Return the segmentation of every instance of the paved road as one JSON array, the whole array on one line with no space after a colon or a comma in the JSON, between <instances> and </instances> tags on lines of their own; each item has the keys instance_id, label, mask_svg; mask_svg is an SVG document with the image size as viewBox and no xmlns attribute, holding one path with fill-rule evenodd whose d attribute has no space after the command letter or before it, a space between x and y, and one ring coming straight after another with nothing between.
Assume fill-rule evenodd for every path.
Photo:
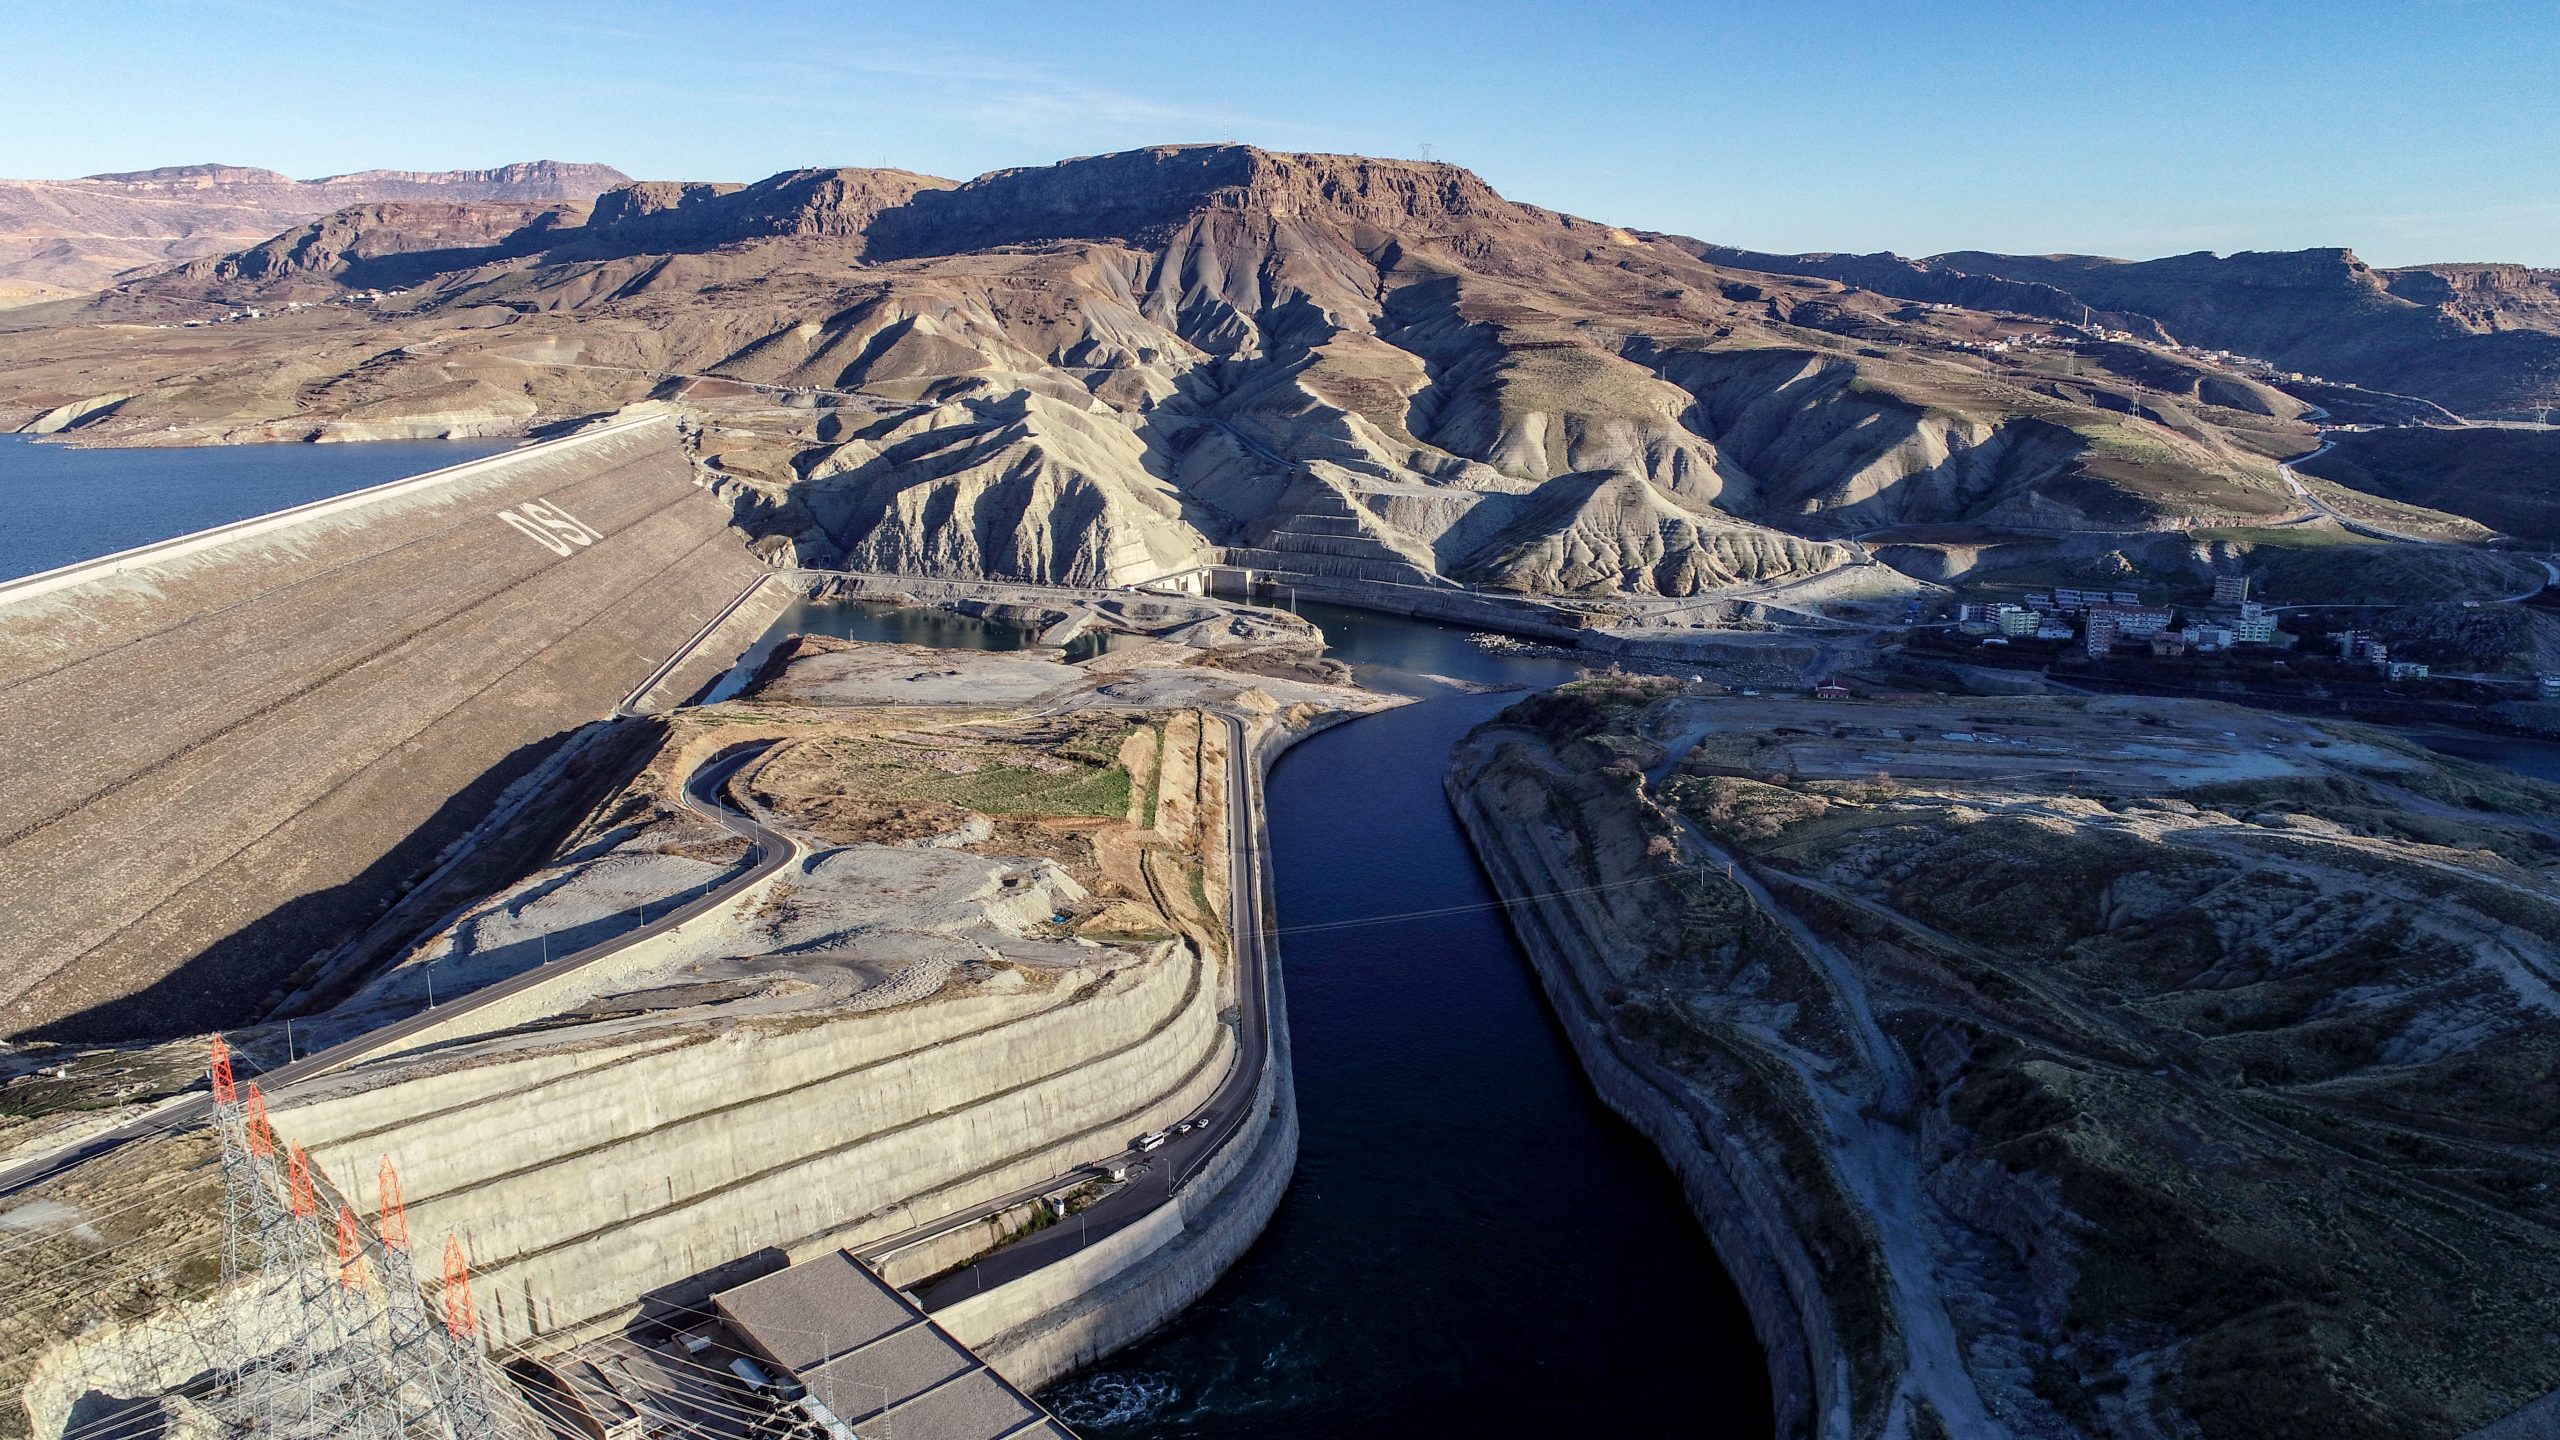
<instances>
[{"instance_id":1,"label":"paved road","mask_svg":"<svg viewBox=\"0 0 2560 1440\"><path fill-rule=\"evenodd\" d=\"M1255 790L1259 772L1248 750L1244 726L1233 717L1220 716L1229 733L1228 795L1231 940L1238 962L1239 1044L1237 1063L1213 1095L1186 1119L1197 1127L1144 1156L1118 1150L1044 1182L866 1246L859 1253L866 1261L974 1223L1041 1195L1057 1193L1099 1176L1103 1164L1123 1159L1132 1165L1131 1182L1071 1217L942 1278L919 1297L927 1310L937 1309L1042 1268L1144 1218L1174 1198L1241 1130L1251 1113L1269 1051L1269 959L1264 931L1265 882Z\"/></svg>"},{"instance_id":2,"label":"paved road","mask_svg":"<svg viewBox=\"0 0 2560 1440\"><path fill-rule=\"evenodd\" d=\"M391 1049L432 1026L442 1026L473 1011L603 960L641 941L662 934L724 904L794 861L799 852L793 841L729 806L720 796L721 786L767 748L756 744L724 752L688 776L681 793L684 805L750 841L752 849L748 867L697 899L611 939L254 1077L269 1094L278 1094L298 1082L339 1070ZM134 1140L179 1129L203 1119L210 1108L209 1094L195 1092L165 1101L146 1114L113 1129L0 1170L0 1196L4 1196Z\"/></svg>"},{"instance_id":3,"label":"paved road","mask_svg":"<svg viewBox=\"0 0 2560 1440\"><path fill-rule=\"evenodd\" d=\"M2330 505L2303 484L2293 467L2317 458L2332 448L2336 442L2324 439L2317 449L2279 464L2279 472L2292 494L2323 517L2328 518L2351 532L2382 540L2416 544L2440 544L2445 542L2427 537L2405 534L2352 517Z\"/></svg>"}]
</instances>

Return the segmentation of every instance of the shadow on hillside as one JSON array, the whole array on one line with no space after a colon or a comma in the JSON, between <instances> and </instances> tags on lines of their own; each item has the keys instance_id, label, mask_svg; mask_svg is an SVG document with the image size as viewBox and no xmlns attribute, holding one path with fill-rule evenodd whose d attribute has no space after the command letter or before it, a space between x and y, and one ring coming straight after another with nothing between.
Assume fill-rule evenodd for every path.
<instances>
[{"instance_id":1,"label":"shadow on hillside","mask_svg":"<svg viewBox=\"0 0 2560 1440\"><path fill-rule=\"evenodd\" d=\"M412 945L459 905L517 881L542 864L599 800L631 779L654 751L664 722L626 718L595 722L608 728L572 762L564 778L451 872L422 889L449 847L487 819L506 789L560 751L585 726L521 746L454 794L350 881L288 900L136 991L30 1027L21 1037L67 1044L163 1039L253 1023L292 988L303 965L353 943L341 992ZM257 878L235 860L194 883L255 888ZM43 1006L50 982L26 997L32 1006Z\"/></svg>"}]
</instances>

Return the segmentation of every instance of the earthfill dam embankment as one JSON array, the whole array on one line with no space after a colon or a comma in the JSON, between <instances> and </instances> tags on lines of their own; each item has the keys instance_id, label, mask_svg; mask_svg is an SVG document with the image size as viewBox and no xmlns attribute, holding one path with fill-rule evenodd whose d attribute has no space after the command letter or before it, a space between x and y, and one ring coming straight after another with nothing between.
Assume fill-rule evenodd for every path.
<instances>
[{"instance_id":1,"label":"earthfill dam embankment","mask_svg":"<svg viewBox=\"0 0 2560 1440\"><path fill-rule=\"evenodd\" d=\"M602 716L759 573L719 500L698 485L671 418L643 415L534 447L0 586L0 732L14 760L0 796L0 897L13 965L0 982L0 1033L119 1038L243 1018L315 956L360 931L567 737Z\"/></svg>"}]
</instances>

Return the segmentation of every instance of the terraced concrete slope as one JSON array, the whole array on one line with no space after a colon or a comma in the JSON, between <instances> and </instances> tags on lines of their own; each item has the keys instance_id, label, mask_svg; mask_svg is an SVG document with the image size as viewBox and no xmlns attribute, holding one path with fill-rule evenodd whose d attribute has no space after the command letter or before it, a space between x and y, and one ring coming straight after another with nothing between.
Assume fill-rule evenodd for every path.
<instances>
[{"instance_id":1,"label":"terraced concrete slope","mask_svg":"<svg viewBox=\"0 0 2560 1440\"><path fill-rule=\"evenodd\" d=\"M1146 1332L1204 1289L1267 1219L1295 1150L1295 1114L1258 950L1237 953L1235 888L1252 853L1236 770L1338 709L1379 703L1356 691L1229 670L1265 647L1201 634L1142 642L1078 667L1051 650L989 655L802 639L779 654L749 697L672 716L661 754L518 887L483 901L323 1026L414 1011L430 964L451 996L531 968L536 936L562 938L643 898L665 903L699 883L707 826L675 801L711 765L753 751L722 792L797 847L792 863L763 885L593 966L410 1038L417 1043L278 1097L276 1124L350 1194L369 1193L380 1156L396 1156L418 1233L454 1232L468 1249L489 1341L566 1341L674 1312L782 1264L852 1247L1009 1378L1028 1387ZM1072 1257L1007 1246L1070 1210L1079 1215ZM1305 653L1313 630L1247 612L1220 619ZM1010 1269L932 1285L995 1250ZM1179 1124L1171 1143L1132 1156L1130 1137Z\"/></svg>"},{"instance_id":2,"label":"terraced concrete slope","mask_svg":"<svg viewBox=\"0 0 2560 1440\"><path fill-rule=\"evenodd\" d=\"M0 736L11 762L0 796L0 904L10 965L0 975L0 1032L128 1037L237 1022L311 956L358 930L570 732L600 718L759 572L718 501L699 485L670 420L658 415L0 588Z\"/></svg>"}]
</instances>

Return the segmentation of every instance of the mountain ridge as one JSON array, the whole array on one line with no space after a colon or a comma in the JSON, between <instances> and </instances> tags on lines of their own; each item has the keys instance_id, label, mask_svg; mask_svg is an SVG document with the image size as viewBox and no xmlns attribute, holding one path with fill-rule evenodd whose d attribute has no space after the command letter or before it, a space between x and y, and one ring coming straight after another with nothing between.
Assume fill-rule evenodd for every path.
<instances>
[{"instance_id":1,"label":"mountain ridge","mask_svg":"<svg viewBox=\"0 0 2560 1440\"><path fill-rule=\"evenodd\" d=\"M1701 244L1702 253L1754 268L1833 279L1926 302L1995 295L2021 312L2068 320L2084 304L2095 317L2147 336L2227 349L2377 391L2420 397L2472 418L2542 420L2560 412L2560 272L2492 262L2373 268L2346 246L2289 251L2195 252L2144 260L2073 254L2022 256L1958 250L1912 260L1898 255L1780 255Z\"/></svg>"},{"instance_id":2,"label":"mountain ridge","mask_svg":"<svg viewBox=\"0 0 2560 1440\"><path fill-rule=\"evenodd\" d=\"M0 306L34 302L97 289L120 273L243 248L347 206L399 200L498 201L585 201L630 179L610 166L541 160L475 170L441 171L369 170L302 181L273 170L209 162L93 175L66 180L0 180Z\"/></svg>"},{"instance_id":3,"label":"mountain ridge","mask_svg":"<svg viewBox=\"0 0 2560 1440\"><path fill-rule=\"evenodd\" d=\"M337 211L249 247L146 274L81 303L27 312L0 357L22 356L0 402L111 444L509 432L654 396L701 405L703 458L769 556L1037 580L1120 583L1226 548L1270 567L1434 586L1461 582L1536 593L1685 597L1740 584L1797 584L1876 563L1857 537L1892 530L1891 562L1935 583L2003 564L2181 585L2288 525L2285 544L2317 541L2319 520L2286 491L2276 461L2314 448L2313 401L2173 343L2189 337L2132 306L2086 308L2071 273L1988 275L1983 260L1773 256L1609 225L1509 199L1460 166L1191 144L1152 147L950 180L890 168L807 168L751 183L631 181L584 203L395 201ZM243 323L217 345L130 327ZM2523 283L2500 271L2461 292L2504 297ZM2293 262L2316 277L2342 262L2316 254Z\"/></svg>"}]
</instances>

